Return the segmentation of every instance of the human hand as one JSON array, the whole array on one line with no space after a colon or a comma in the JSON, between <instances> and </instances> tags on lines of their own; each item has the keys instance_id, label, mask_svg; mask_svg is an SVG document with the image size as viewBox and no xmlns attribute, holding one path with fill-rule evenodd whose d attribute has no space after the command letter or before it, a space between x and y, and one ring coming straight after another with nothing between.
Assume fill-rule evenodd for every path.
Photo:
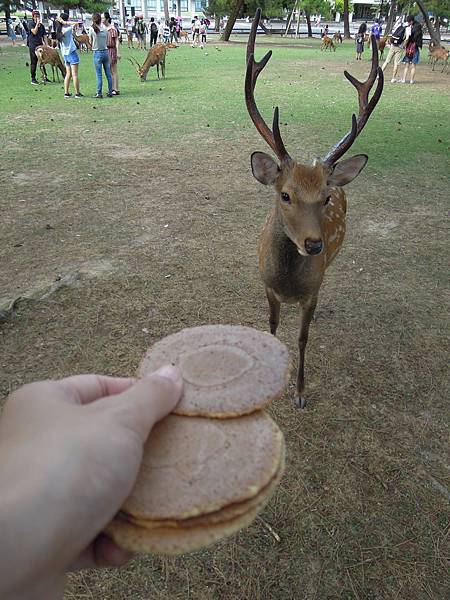
<instances>
[{"instance_id":1,"label":"human hand","mask_svg":"<svg viewBox=\"0 0 450 600\"><path fill-rule=\"evenodd\" d=\"M132 489L140 466L144 444L153 425L173 410L182 393L182 378L178 369L168 366L141 380L90 375L80 375L56 381L37 382L22 387L9 397L0 420L0 487L2 491L0 498L0 556L0 598L50 599L62 597L66 571L79 568L121 565L131 557L100 532L116 513Z\"/></svg>"}]
</instances>

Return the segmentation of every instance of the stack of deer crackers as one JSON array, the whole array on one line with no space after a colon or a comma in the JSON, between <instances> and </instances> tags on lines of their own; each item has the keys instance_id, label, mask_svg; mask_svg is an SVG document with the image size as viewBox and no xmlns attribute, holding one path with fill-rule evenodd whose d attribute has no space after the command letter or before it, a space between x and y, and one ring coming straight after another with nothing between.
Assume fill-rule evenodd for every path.
<instances>
[{"instance_id":1,"label":"stack of deer crackers","mask_svg":"<svg viewBox=\"0 0 450 600\"><path fill-rule=\"evenodd\" d=\"M289 377L289 355L285 346L272 336L246 327L213 325L183 330L160 341L144 357L139 370L140 377L152 372L166 364L175 364L182 370L184 382L183 396L173 413L155 426L145 446L142 465L133 491L106 531L121 547L133 551L167 555L176 555L203 548L249 525L269 500L283 473L285 446L282 431L263 409L271 401L281 396Z\"/></svg>"}]
</instances>

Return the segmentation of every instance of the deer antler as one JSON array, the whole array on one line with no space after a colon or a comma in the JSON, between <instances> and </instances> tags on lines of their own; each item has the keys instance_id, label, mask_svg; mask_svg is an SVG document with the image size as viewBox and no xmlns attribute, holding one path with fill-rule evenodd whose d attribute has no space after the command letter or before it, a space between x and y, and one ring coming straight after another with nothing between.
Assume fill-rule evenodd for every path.
<instances>
[{"instance_id":1,"label":"deer antler","mask_svg":"<svg viewBox=\"0 0 450 600\"><path fill-rule=\"evenodd\" d=\"M378 55L378 48L375 36L371 34L372 56L372 64L370 74L365 82L360 82L356 78L346 71L344 71L344 75L357 90L359 99L359 112L358 119L353 113L351 130L330 150L323 160L326 165L331 166L335 164L349 149L366 124L371 114L379 100L383 89L384 81L384 75L382 70L379 66ZM375 91L370 101L368 97L371 90L377 77L378 81Z\"/></svg>"},{"instance_id":2,"label":"deer antler","mask_svg":"<svg viewBox=\"0 0 450 600\"><path fill-rule=\"evenodd\" d=\"M245 96L247 108L250 116L259 133L282 162L288 162L292 160L287 151L282 140L279 127L279 111L277 106L274 112L272 131L267 125L260 113L256 105L254 97L254 91L257 79L260 73L264 68L271 57L273 51L270 51L257 63L254 58L254 53L256 34L261 14L261 10L259 7L256 11L248 41L247 48L247 67L245 81Z\"/></svg>"},{"instance_id":3,"label":"deer antler","mask_svg":"<svg viewBox=\"0 0 450 600\"><path fill-rule=\"evenodd\" d=\"M140 74L140 71L142 68L137 61L137 60L132 57L131 58L129 57L128 59L131 63L136 69L138 74Z\"/></svg>"}]
</instances>

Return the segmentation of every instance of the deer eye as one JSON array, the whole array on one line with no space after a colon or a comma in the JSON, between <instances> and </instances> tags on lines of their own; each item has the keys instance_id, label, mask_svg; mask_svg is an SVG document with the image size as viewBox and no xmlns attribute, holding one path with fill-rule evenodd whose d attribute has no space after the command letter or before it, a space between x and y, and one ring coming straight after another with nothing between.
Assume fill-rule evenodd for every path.
<instances>
[{"instance_id":1,"label":"deer eye","mask_svg":"<svg viewBox=\"0 0 450 600\"><path fill-rule=\"evenodd\" d=\"M331 196L327 196L324 202L324 205L327 205L331 200Z\"/></svg>"},{"instance_id":2,"label":"deer eye","mask_svg":"<svg viewBox=\"0 0 450 600\"><path fill-rule=\"evenodd\" d=\"M281 194L281 198L283 202L288 203L290 203L290 197L288 193L282 192Z\"/></svg>"}]
</instances>

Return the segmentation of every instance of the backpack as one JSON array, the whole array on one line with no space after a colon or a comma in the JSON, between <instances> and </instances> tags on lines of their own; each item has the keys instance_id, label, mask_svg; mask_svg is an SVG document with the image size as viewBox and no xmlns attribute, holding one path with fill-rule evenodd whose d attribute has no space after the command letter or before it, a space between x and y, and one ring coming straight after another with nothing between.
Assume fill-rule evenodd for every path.
<instances>
[{"instance_id":1,"label":"backpack","mask_svg":"<svg viewBox=\"0 0 450 600\"><path fill-rule=\"evenodd\" d=\"M150 26L151 33L152 32L156 32L158 28L155 22L152 22Z\"/></svg>"},{"instance_id":2,"label":"backpack","mask_svg":"<svg viewBox=\"0 0 450 600\"><path fill-rule=\"evenodd\" d=\"M395 46L400 46L403 42L405 38L405 34L406 28L402 25L401 25L393 32L392 37L392 44Z\"/></svg>"}]
</instances>

